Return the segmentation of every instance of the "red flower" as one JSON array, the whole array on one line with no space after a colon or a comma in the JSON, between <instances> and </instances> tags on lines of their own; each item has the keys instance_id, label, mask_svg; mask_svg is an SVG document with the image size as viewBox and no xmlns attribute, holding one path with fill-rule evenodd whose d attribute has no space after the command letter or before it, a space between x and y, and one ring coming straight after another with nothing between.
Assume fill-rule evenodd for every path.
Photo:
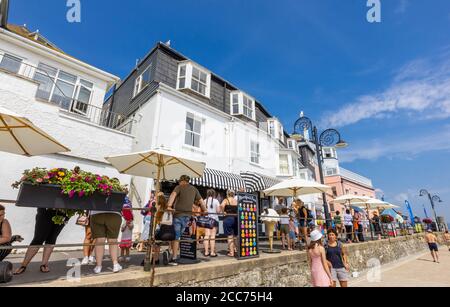
<instances>
[{"instance_id":1,"label":"red flower","mask_svg":"<svg viewBox=\"0 0 450 307\"><path fill-rule=\"evenodd\" d=\"M85 191L79 191L78 194L79 197L83 197L85 195Z\"/></svg>"},{"instance_id":2,"label":"red flower","mask_svg":"<svg viewBox=\"0 0 450 307\"><path fill-rule=\"evenodd\" d=\"M72 190L69 192L69 198L73 198L76 192Z\"/></svg>"}]
</instances>

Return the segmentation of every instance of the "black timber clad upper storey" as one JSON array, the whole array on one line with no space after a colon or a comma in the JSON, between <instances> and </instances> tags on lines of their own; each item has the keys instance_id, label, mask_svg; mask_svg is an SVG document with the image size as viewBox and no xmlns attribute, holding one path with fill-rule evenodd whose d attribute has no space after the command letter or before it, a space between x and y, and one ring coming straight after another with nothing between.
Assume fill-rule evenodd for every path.
<instances>
[{"instance_id":1,"label":"black timber clad upper storey","mask_svg":"<svg viewBox=\"0 0 450 307\"><path fill-rule=\"evenodd\" d=\"M113 112L130 116L153 95L158 87L158 83L163 83L175 89L177 84L178 66L180 61L190 60L176 51L162 43L158 43L143 60L118 87L114 93L113 104L111 110ZM212 73L211 80L210 95L209 99L188 90L183 92L225 113L230 114L230 93L238 89L218 76ZM135 97L133 99L133 93L136 79L152 64L152 72L151 77L153 81L150 85ZM271 116L259 102L255 102L256 116L256 122L266 122ZM252 121L242 116L242 119L252 122ZM111 96L107 101L109 104L112 100Z\"/></svg>"}]
</instances>

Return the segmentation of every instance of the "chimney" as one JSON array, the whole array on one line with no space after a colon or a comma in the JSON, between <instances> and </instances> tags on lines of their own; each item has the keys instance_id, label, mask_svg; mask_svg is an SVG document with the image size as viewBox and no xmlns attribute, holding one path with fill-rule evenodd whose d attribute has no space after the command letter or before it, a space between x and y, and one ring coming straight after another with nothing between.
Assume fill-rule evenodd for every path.
<instances>
[{"instance_id":1,"label":"chimney","mask_svg":"<svg viewBox=\"0 0 450 307\"><path fill-rule=\"evenodd\" d=\"M8 22L9 1L10 0L0 0L0 27L4 28L6 29Z\"/></svg>"}]
</instances>

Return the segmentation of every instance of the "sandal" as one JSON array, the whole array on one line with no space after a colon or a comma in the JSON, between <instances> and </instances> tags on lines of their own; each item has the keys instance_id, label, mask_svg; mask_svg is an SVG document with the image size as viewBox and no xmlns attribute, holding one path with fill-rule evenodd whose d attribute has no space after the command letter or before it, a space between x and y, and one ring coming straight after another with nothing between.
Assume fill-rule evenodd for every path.
<instances>
[{"instance_id":1,"label":"sandal","mask_svg":"<svg viewBox=\"0 0 450 307\"><path fill-rule=\"evenodd\" d=\"M212 256L209 254L204 253L203 255L206 257Z\"/></svg>"},{"instance_id":2,"label":"sandal","mask_svg":"<svg viewBox=\"0 0 450 307\"><path fill-rule=\"evenodd\" d=\"M48 265L41 265L40 268L40 272L43 273L50 273L50 271Z\"/></svg>"},{"instance_id":3,"label":"sandal","mask_svg":"<svg viewBox=\"0 0 450 307\"><path fill-rule=\"evenodd\" d=\"M14 272L13 275L20 275L24 273L26 271L27 267L26 266L22 266Z\"/></svg>"},{"instance_id":4,"label":"sandal","mask_svg":"<svg viewBox=\"0 0 450 307\"><path fill-rule=\"evenodd\" d=\"M211 254L208 256L215 258L213 257L218 257L218 255L216 254Z\"/></svg>"},{"instance_id":5,"label":"sandal","mask_svg":"<svg viewBox=\"0 0 450 307\"><path fill-rule=\"evenodd\" d=\"M228 253L227 256L229 257L233 257L234 258L235 257L234 254Z\"/></svg>"}]
</instances>

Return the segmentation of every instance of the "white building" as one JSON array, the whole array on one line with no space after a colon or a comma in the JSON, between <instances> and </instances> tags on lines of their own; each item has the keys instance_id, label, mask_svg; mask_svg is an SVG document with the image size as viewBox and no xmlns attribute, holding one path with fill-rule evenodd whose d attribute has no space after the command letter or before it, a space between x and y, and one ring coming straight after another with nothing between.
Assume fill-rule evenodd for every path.
<instances>
[{"instance_id":1,"label":"white building","mask_svg":"<svg viewBox=\"0 0 450 307\"><path fill-rule=\"evenodd\" d=\"M119 78L68 55L59 49L37 32L32 32L21 26L8 25L7 27L0 27L0 106L26 117L71 150L69 153L49 155L29 158L0 152L0 201L15 201L18 191L11 188L11 184L20 178L23 170L38 167L54 168L59 167L72 169L77 165L85 170L118 178L125 183L130 183L130 177L121 175L103 160L105 156L127 153L131 151L134 139L130 134L122 132L131 129L131 122L123 122L125 117L102 110L105 93ZM35 209L20 208L10 205L7 209L7 217L12 223L14 234L20 234L26 238L25 243L30 243L34 231ZM63 232L58 243L81 243L84 236L84 230L72 220Z\"/></svg>"}]
</instances>

